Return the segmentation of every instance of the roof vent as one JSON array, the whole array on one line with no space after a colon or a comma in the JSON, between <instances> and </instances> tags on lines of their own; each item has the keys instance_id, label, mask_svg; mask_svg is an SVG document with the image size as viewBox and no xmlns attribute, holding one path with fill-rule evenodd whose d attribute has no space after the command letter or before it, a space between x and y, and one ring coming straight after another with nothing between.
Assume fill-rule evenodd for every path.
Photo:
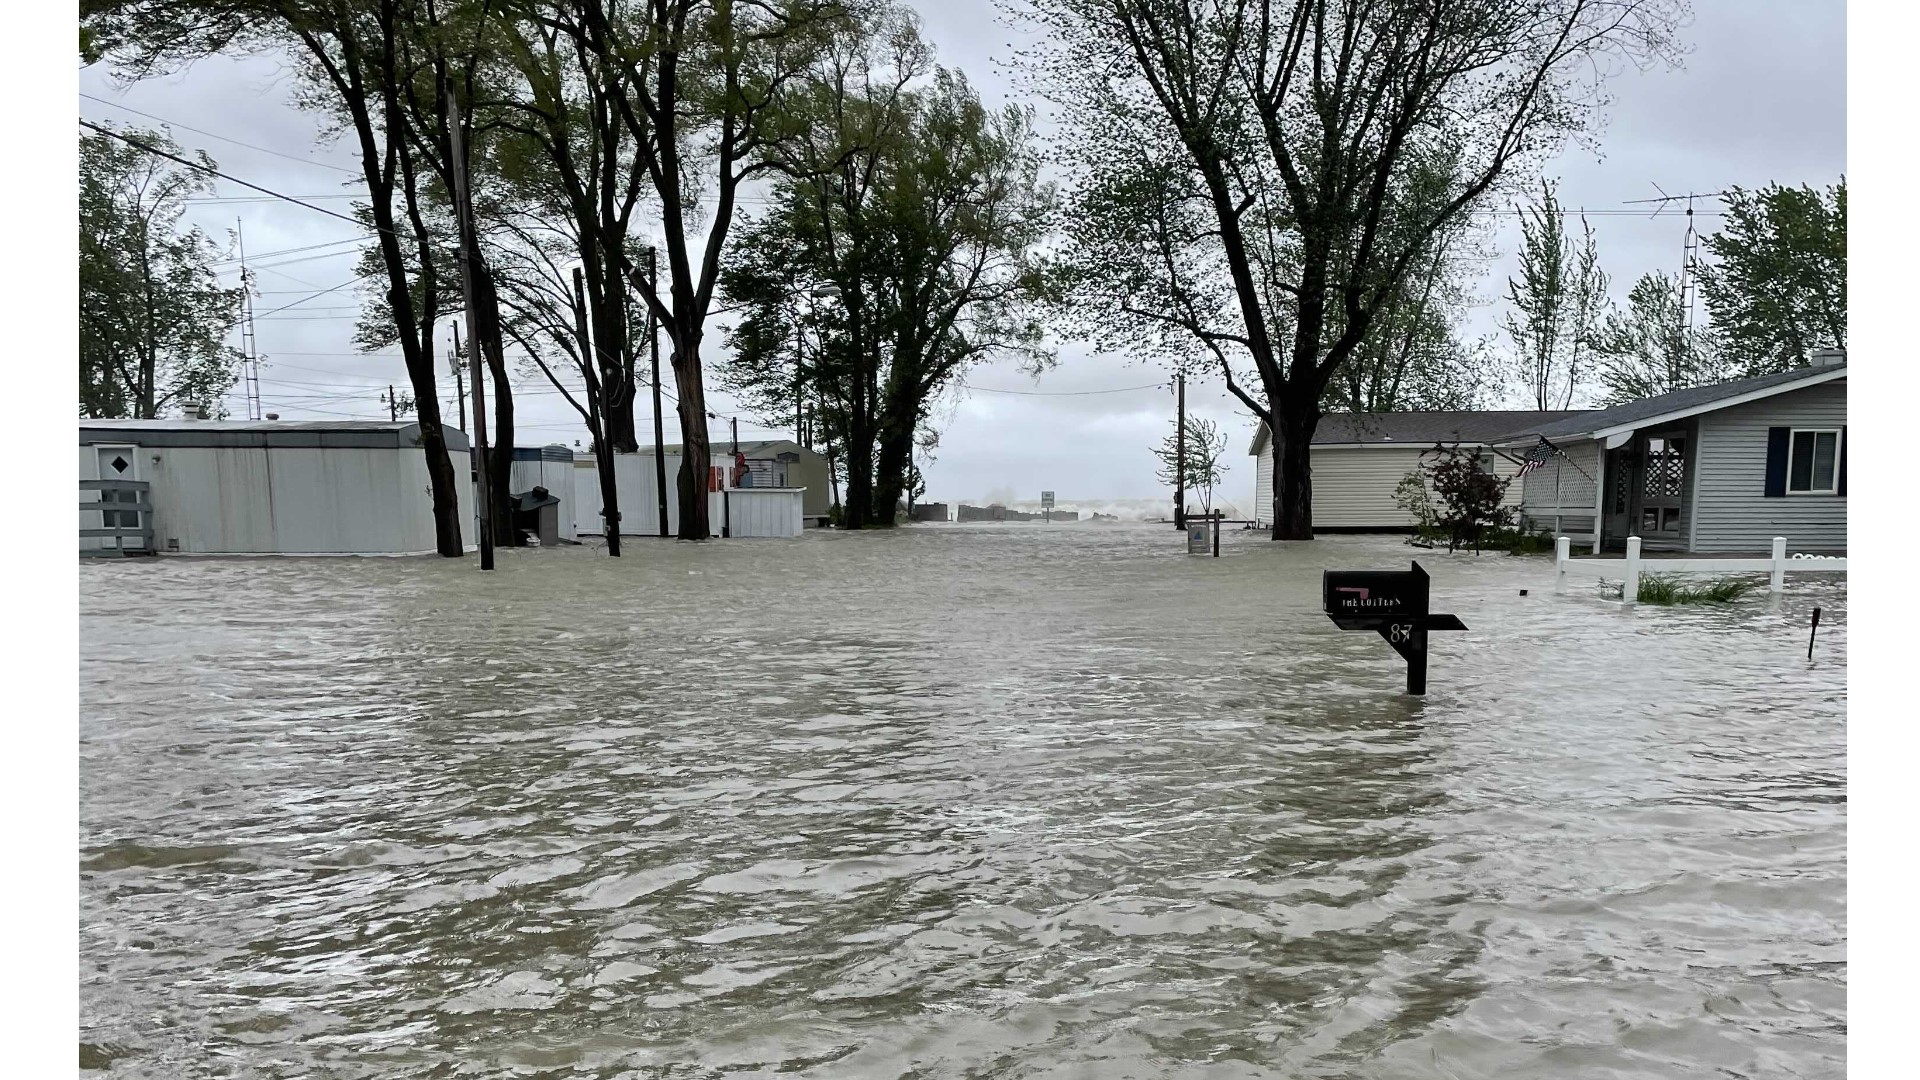
<instances>
[{"instance_id":1,"label":"roof vent","mask_svg":"<svg viewBox=\"0 0 1920 1080\"><path fill-rule=\"evenodd\" d=\"M1811 366L1817 367L1844 366L1846 362L1846 350L1842 348L1824 348L1814 350L1811 355Z\"/></svg>"},{"instance_id":2,"label":"roof vent","mask_svg":"<svg viewBox=\"0 0 1920 1080\"><path fill-rule=\"evenodd\" d=\"M264 418L269 421L277 421L280 417L278 413L266 413Z\"/></svg>"},{"instance_id":3,"label":"roof vent","mask_svg":"<svg viewBox=\"0 0 1920 1080\"><path fill-rule=\"evenodd\" d=\"M181 406L181 420L194 421L207 419L207 410L204 404L196 402L184 402Z\"/></svg>"}]
</instances>

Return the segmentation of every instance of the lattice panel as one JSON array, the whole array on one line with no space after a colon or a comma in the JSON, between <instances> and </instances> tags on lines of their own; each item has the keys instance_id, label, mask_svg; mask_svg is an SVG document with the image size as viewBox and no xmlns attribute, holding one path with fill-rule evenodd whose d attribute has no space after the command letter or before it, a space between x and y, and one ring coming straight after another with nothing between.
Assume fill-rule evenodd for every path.
<instances>
[{"instance_id":1,"label":"lattice panel","mask_svg":"<svg viewBox=\"0 0 1920 1080\"><path fill-rule=\"evenodd\" d=\"M1648 453L1645 458L1644 482L1643 493L1646 498L1678 498L1682 495L1684 475L1684 453L1678 448L1668 448L1660 451Z\"/></svg>"}]
</instances>

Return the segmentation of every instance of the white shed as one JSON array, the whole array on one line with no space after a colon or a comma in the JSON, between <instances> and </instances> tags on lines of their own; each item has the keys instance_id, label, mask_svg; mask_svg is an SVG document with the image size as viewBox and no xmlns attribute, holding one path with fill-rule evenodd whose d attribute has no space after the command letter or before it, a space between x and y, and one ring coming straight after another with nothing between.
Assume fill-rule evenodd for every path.
<instances>
[{"instance_id":1,"label":"white shed","mask_svg":"<svg viewBox=\"0 0 1920 1080\"><path fill-rule=\"evenodd\" d=\"M437 548L428 476L417 422L208 421L178 420L81 420L79 433L80 481L122 480L144 483L153 548L159 553L390 554L431 553ZM445 433L460 502L463 540L472 543L473 502L469 445L464 433L449 428ZM81 530L100 528L101 511L81 510ZM112 546L112 541L82 537L82 549Z\"/></svg>"},{"instance_id":2,"label":"white shed","mask_svg":"<svg viewBox=\"0 0 1920 1080\"><path fill-rule=\"evenodd\" d=\"M736 538L797 536L802 530L809 490L803 486L747 486L708 490L710 529L716 538L726 533ZM659 460L652 453L614 454L614 473L621 518L621 535L659 536L659 503L656 462L664 462L666 483L667 535L677 535L679 523L677 480L682 458L671 451ZM601 534L605 527L601 519L602 500L597 463L592 454L576 454L572 492L575 529L579 535ZM715 467L725 466L725 454L715 453ZM720 468L723 480L730 471Z\"/></svg>"}]
</instances>

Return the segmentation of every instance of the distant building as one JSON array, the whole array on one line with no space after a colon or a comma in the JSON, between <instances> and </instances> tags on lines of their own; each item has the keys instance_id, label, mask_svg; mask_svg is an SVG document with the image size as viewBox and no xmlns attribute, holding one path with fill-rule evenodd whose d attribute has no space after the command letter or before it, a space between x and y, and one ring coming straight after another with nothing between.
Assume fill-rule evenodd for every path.
<instances>
[{"instance_id":1,"label":"distant building","mask_svg":"<svg viewBox=\"0 0 1920 1080\"><path fill-rule=\"evenodd\" d=\"M913 511L912 520L920 522L947 522L953 519L949 507L944 503L917 503Z\"/></svg>"},{"instance_id":2,"label":"distant building","mask_svg":"<svg viewBox=\"0 0 1920 1080\"><path fill-rule=\"evenodd\" d=\"M1394 492L1403 477L1419 467L1421 453L1440 443L1486 447L1489 440L1532 425L1581 415L1570 411L1429 411L1390 413L1333 413L1322 417L1310 445L1313 526L1317 532L1409 531L1415 524L1414 518L1395 504ZM1258 458L1253 503L1256 524L1269 528L1275 519L1273 484L1274 451L1270 430L1262 422L1247 453ZM1488 450L1482 456L1483 465L1502 476L1514 476L1520 463ZM1509 487L1508 505L1519 506L1521 495L1519 483Z\"/></svg>"}]
</instances>

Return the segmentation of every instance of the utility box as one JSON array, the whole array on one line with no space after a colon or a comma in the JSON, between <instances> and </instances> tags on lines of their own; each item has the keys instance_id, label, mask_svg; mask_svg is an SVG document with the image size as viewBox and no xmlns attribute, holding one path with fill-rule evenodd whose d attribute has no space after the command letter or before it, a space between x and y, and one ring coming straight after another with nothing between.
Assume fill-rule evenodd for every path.
<instances>
[{"instance_id":1,"label":"utility box","mask_svg":"<svg viewBox=\"0 0 1920 1080\"><path fill-rule=\"evenodd\" d=\"M514 495L513 526L517 532L534 537L542 547L556 546L560 543L559 512L561 500L549 493L545 487L537 486L528 492Z\"/></svg>"}]
</instances>

